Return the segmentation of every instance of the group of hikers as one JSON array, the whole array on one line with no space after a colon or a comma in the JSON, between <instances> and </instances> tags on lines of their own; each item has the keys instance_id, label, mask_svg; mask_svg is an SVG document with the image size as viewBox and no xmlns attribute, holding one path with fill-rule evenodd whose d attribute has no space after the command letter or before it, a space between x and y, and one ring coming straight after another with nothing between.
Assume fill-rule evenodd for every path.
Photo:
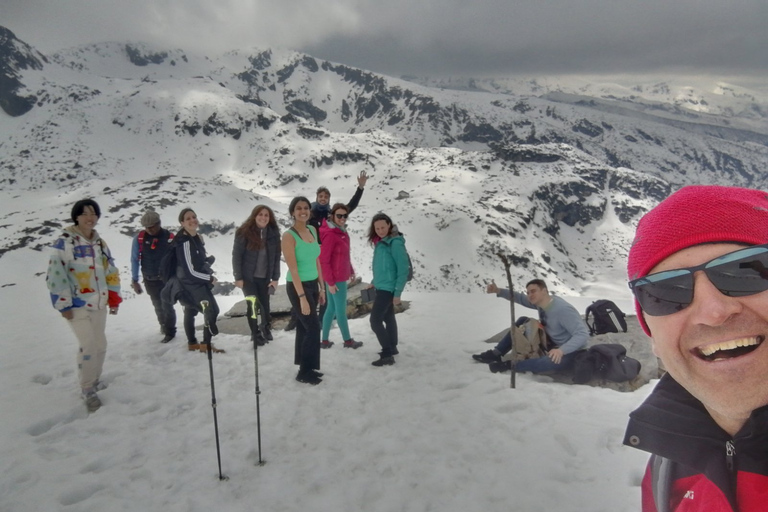
<instances>
[{"instance_id":1,"label":"group of hikers","mask_svg":"<svg viewBox=\"0 0 768 512\"><path fill-rule=\"evenodd\" d=\"M287 265L286 290L296 325L294 363L299 366L296 381L315 385L321 383L320 350L332 347L330 332L335 320L341 333L343 347L357 349L364 344L351 336L347 316L347 285L355 279L347 224L350 214L358 205L368 177L363 171L357 178L358 187L350 203L330 204L330 191L325 187L318 188L315 203L302 196L294 197L287 209L293 224L281 235L273 210L264 204L257 205L236 232L232 252L232 267L235 284L247 296L247 317L254 349L272 341L270 300L279 283L281 257ZM218 333L217 320L219 309L212 289L217 282L212 269L214 256L207 254L197 215L193 209L184 207L178 215L179 231L174 233L163 227L158 213L150 209L141 216L142 229L134 238L131 251L132 288L137 295L145 291L150 296L165 344L176 336L176 302L183 306L183 324L189 351L224 352L212 344L211 338ZM99 381L106 351L106 311L116 315L121 302L119 273L110 250L95 228L101 214L99 206L92 198L76 202L71 211L72 226L67 227L54 243L48 268L47 281L53 305L68 321L79 344L77 365L82 395L89 412L97 410L102 405L97 393L104 385ZM404 238L388 215L378 212L370 221L366 240L374 247L372 287L375 292L370 318L371 327L382 347L374 366L393 365L398 351L398 333L395 311L408 278L409 262ZM202 343L197 338L195 321L197 314L203 314Z\"/></svg>"},{"instance_id":2,"label":"group of hikers","mask_svg":"<svg viewBox=\"0 0 768 512\"><path fill-rule=\"evenodd\" d=\"M627 271L639 323L651 340L653 350L667 371L643 403L630 417L624 444L652 453L642 484L643 512L692 511L764 511L768 480L768 332L768 194L760 190L717 186L687 186L678 190L641 218L629 253ZM288 208L294 224L283 234L280 249L288 266L287 291L297 316L295 361L300 382L319 384L320 346L325 346L332 319L337 318L346 347L357 348L360 344L349 336L341 303L351 271L346 223L353 206L338 203L328 208L330 193L325 190L328 217L322 219L318 230L312 223L314 205L304 197L295 197ZM53 245L47 280L54 306L66 318L79 342L79 377L88 410L98 409L99 378L106 348L104 330L108 311L115 315L121 300L119 276L108 247L94 229L101 212L93 200L76 202L72 210L73 226L67 228ZM378 213L371 221L367 238L374 246L373 269L376 298L370 322L383 348L374 366L393 364L397 349L397 330L392 306L398 302L405 283L408 262L403 239L388 216ZM489 285L486 291L536 309L551 344L545 356L518 362L518 370L536 372L558 370L572 363L574 353L584 346L588 335L584 322L572 306L550 294L545 283L535 278L526 285L526 295ZM233 259L240 259L235 279L245 292L259 295L263 321L268 321L269 295L278 282L275 259L278 234L271 209L259 206L237 232ZM209 301L211 317L206 320L215 334L215 302L210 290L214 280L193 211L185 208L179 218L182 230L172 239L152 213L144 216L147 233L142 244L175 244L178 286L195 301ZM145 278L145 285L162 320L166 342L174 336L163 298L174 289ZM496 348L472 357L490 364L499 364L512 343L507 336ZM252 326L254 342L270 337L268 323ZM321 333L317 305L328 302ZM140 289L134 272L134 288Z\"/></svg>"}]
</instances>

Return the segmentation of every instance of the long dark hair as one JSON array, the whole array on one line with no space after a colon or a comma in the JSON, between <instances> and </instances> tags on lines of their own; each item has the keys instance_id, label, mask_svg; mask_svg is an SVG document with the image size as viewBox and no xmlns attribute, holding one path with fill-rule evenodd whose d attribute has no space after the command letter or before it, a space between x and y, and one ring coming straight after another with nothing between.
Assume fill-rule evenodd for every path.
<instances>
[{"instance_id":1,"label":"long dark hair","mask_svg":"<svg viewBox=\"0 0 768 512\"><path fill-rule=\"evenodd\" d=\"M305 202L311 209L311 203L306 197L302 196L298 196L293 198L289 205L289 213L293 218L293 214L296 206L299 202Z\"/></svg>"},{"instance_id":2,"label":"long dark hair","mask_svg":"<svg viewBox=\"0 0 768 512\"><path fill-rule=\"evenodd\" d=\"M374 245L379 238L375 230L374 224L378 221L384 220L390 227L387 235L391 234L395 226L389 216L383 213L377 213L372 219L369 228L367 237L370 244Z\"/></svg>"},{"instance_id":3,"label":"long dark hair","mask_svg":"<svg viewBox=\"0 0 768 512\"><path fill-rule=\"evenodd\" d=\"M237 230L235 236L243 237L247 242L246 250L259 250L265 245L265 241L261 237L261 231L256 222L256 218L262 211L266 210L269 215L269 219L267 227L271 227L277 230L278 228L273 210L268 206L259 204L255 207L248 218Z\"/></svg>"}]
</instances>

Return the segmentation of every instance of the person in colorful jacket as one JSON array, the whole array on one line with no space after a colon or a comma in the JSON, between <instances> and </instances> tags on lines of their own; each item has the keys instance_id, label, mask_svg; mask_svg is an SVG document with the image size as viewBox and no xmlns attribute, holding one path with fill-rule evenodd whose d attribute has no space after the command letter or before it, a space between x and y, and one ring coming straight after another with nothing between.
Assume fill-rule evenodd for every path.
<instances>
[{"instance_id":1,"label":"person in colorful jacket","mask_svg":"<svg viewBox=\"0 0 768 512\"><path fill-rule=\"evenodd\" d=\"M105 331L108 312L116 315L121 302L119 273L106 243L94 229L101 215L99 206L93 199L85 199L75 203L71 211L73 226L67 227L53 245L48 267L46 280L53 306L67 321L78 342L77 364L79 381L83 399L90 413L95 411L102 405L96 391L103 387L100 381L107 345Z\"/></svg>"},{"instance_id":2,"label":"person in colorful jacket","mask_svg":"<svg viewBox=\"0 0 768 512\"><path fill-rule=\"evenodd\" d=\"M370 316L370 324L382 348L379 359L371 363L375 366L393 365L395 361L393 356L398 354L398 331L394 308L401 303L401 296L408 278L409 266L409 258L406 250L404 238L399 232L389 216L380 212L373 217L368 232L368 241L374 248L372 267L373 271L373 280L372 285L376 293Z\"/></svg>"},{"instance_id":3,"label":"person in colorful jacket","mask_svg":"<svg viewBox=\"0 0 768 512\"><path fill-rule=\"evenodd\" d=\"M319 257L321 252L317 232L314 227L308 224L310 217L310 203L307 198L300 196L292 199L288 212L295 222L282 236L281 248L288 268L286 290L293 308L297 314L297 323L295 339L294 364L299 365L296 381L316 385L322 382L320 368L320 327L317 311L317 304L325 302L325 287Z\"/></svg>"},{"instance_id":4,"label":"person in colorful jacket","mask_svg":"<svg viewBox=\"0 0 768 512\"><path fill-rule=\"evenodd\" d=\"M350 240L346 226L350 209L344 203L335 203L331 209L329 220L322 222L320 229L321 250L320 261L326 285L326 296L328 305L322 320L322 335L321 347L330 348L334 343L328 340L333 320L336 319L344 341L344 347L356 349L362 346L362 342L355 341L350 335L347 316L347 287L349 278L354 274L350 258Z\"/></svg>"},{"instance_id":5,"label":"person in colorful jacket","mask_svg":"<svg viewBox=\"0 0 768 512\"><path fill-rule=\"evenodd\" d=\"M153 305L158 322L164 335L160 343L168 343L176 336L176 314L174 308L163 308L161 297L161 292L164 286L160 268L162 259L168 251L172 250L171 245L174 235L166 229L162 228L159 214L153 210L146 210L141 219L141 223L144 228L134 237L131 250L131 263L132 287L135 293L139 295L144 292L139 281L139 269L143 278L144 285Z\"/></svg>"},{"instance_id":6,"label":"person in colorful jacket","mask_svg":"<svg viewBox=\"0 0 768 512\"><path fill-rule=\"evenodd\" d=\"M653 349L667 371L643 404L631 414L623 443L652 454L642 484L642 508L643 512L692 511L721 512L728 511L751 512L765 511L768 501L768 311L768 193L757 190L716 186L687 186L669 196L640 220L628 259L628 275L639 322L651 339Z\"/></svg>"},{"instance_id":7,"label":"person in colorful jacket","mask_svg":"<svg viewBox=\"0 0 768 512\"><path fill-rule=\"evenodd\" d=\"M260 324L253 318L249 309L248 316L252 341L260 347L273 339L270 323L270 296L275 293L280 275L281 235L272 209L265 205L257 205L243 224L236 230L232 256L232 262L235 285L243 290L245 296L257 296L260 312Z\"/></svg>"}]
</instances>

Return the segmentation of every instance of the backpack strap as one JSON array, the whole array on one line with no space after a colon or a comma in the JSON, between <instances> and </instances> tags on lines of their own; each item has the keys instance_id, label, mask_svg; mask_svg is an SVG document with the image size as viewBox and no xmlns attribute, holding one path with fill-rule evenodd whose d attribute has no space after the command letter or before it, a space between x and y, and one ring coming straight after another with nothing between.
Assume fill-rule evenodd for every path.
<instances>
[{"instance_id":1,"label":"backpack strap","mask_svg":"<svg viewBox=\"0 0 768 512\"><path fill-rule=\"evenodd\" d=\"M672 482L672 472L673 462L669 459L656 455L652 455L649 463L651 475L651 480L652 492L657 512L670 512L669 504Z\"/></svg>"},{"instance_id":2,"label":"backpack strap","mask_svg":"<svg viewBox=\"0 0 768 512\"><path fill-rule=\"evenodd\" d=\"M144 238L146 234L146 230L141 230L138 235L139 252L138 257L139 261L141 260L142 256Z\"/></svg>"},{"instance_id":3,"label":"backpack strap","mask_svg":"<svg viewBox=\"0 0 768 512\"><path fill-rule=\"evenodd\" d=\"M585 322L588 327L590 334L590 336L594 336L596 331L594 324L594 313L593 308L594 302L593 305L591 305L586 308L585 315ZM593 318L593 322L591 325L589 321L590 313L592 313Z\"/></svg>"}]
</instances>

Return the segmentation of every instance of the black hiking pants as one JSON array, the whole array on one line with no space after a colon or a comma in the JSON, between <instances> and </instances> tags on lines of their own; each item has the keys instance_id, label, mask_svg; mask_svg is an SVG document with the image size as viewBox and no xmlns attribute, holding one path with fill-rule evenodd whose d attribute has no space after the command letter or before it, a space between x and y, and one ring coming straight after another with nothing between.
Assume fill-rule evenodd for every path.
<instances>
[{"instance_id":1,"label":"black hiking pants","mask_svg":"<svg viewBox=\"0 0 768 512\"><path fill-rule=\"evenodd\" d=\"M317 307L319 296L319 290L318 281L313 281L302 281L303 290L309 305L310 313L304 316L301 312L300 299L292 282L287 283L286 288L289 299L296 313L297 321L295 339L295 347L294 364L299 365L299 373L305 373L311 370L320 370L320 338L321 334L320 323L317 313Z\"/></svg>"},{"instance_id":2,"label":"black hiking pants","mask_svg":"<svg viewBox=\"0 0 768 512\"><path fill-rule=\"evenodd\" d=\"M378 340L382 348L381 357L391 357L398 344L398 331L393 302L394 294L391 292L377 289L370 316L370 325Z\"/></svg>"},{"instance_id":3,"label":"black hiking pants","mask_svg":"<svg viewBox=\"0 0 768 512\"><path fill-rule=\"evenodd\" d=\"M176 332L176 314L174 307L164 308L161 298L161 294L164 284L161 279L150 279L144 278L144 287L152 302L158 322L162 329L163 334L175 336Z\"/></svg>"}]
</instances>

